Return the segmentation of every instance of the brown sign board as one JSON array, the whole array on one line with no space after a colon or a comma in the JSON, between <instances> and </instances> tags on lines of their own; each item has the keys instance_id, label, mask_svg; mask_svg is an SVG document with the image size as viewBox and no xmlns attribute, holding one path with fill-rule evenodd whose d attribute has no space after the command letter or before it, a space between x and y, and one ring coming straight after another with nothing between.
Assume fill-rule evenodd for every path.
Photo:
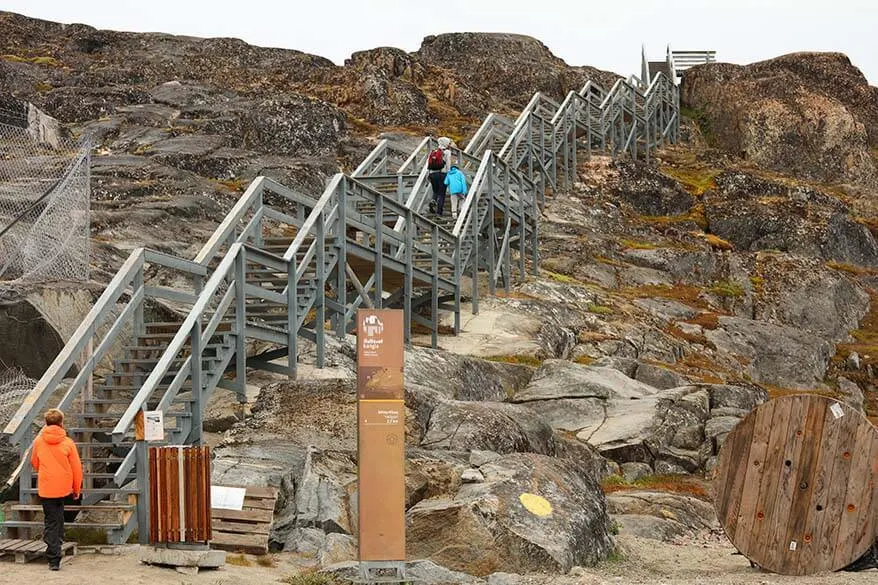
<instances>
[{"instance_id":1,"label":"brown sign board","mask_svg":"<svg viewBox=\"0 0 878 585\"><path fill-rule=\"evenodd\" d=\"M357 316L358 356L358 381L359 557L360 561L405 561L405 475L404 335L402 310L360 309Z\"/></svg>"}]
</instances>

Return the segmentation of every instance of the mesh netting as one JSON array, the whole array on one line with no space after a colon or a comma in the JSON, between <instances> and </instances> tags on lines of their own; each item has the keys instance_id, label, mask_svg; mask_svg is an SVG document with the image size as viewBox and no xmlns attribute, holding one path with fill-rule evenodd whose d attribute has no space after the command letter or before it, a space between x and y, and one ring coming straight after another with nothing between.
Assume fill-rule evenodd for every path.
<instances>
[{"instance_id":1,"label":"mesh netting","mask_svg":"<svg viewBox=\"0 0 878 585\"><path fill-rule=\"evenodd\" d=\"M27 377L21 369L15 368L4 370L0 375L0 428L6 425L22 403L26 395L33 389L37 381Z\"/></svg>"},{"instance_id":2,"label":"mesh netting","mask_svg":"<svg viewBox=\"0 0 878 585\"><path fill-rule=\"evenodd\" d=\"M11 282L28 283L61 280L87 281L89 260L90 144L88 140L76 142L60 133L56 122L32 107L27 117L16 117L7 112L0 119L0 277L7 285Z\"/></svg>"}]
</instances>

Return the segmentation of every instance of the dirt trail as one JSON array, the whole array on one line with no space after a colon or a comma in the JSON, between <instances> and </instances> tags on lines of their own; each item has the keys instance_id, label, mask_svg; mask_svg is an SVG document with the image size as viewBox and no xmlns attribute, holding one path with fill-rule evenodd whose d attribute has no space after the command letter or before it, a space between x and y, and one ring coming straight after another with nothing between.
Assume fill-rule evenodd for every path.
<instances>
[{"instance_id":1,"label":"dirt trail","mask_svg":"<svg viewBox=\"0 0 878 585\"><path fill-rule=\"evenodd\" d=\"M878 582L878 571L826 574L807 577L788 577L764 573L750 567L748 561L735 553L731 545L707 543L681 546L622 536L618 540L623 554L621 559L607 562L597 568L577 569L570 576L530 576L516 585L794 585L873 585ZM250 556L250 566L229 566L217 571L205 571L196 576L181 575L172 570L142 565L138 562L135 547L130 547L118 556L83 554L65 563L60 572L49 572L42 563L19 565L7 562L0 564L0 584L35 583L42 585L68 585L72 583L95 585L267 585L279 583L299 572L307 561L290 554L272 555L273 567L262 567Z\"/></svg>"}]
</instances>

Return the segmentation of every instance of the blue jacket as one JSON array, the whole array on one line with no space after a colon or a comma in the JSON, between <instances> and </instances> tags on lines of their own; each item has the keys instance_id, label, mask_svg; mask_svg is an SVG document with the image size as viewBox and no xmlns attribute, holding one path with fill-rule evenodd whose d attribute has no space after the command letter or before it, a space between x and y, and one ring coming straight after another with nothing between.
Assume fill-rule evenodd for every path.
<instances>
[{"instance_id":1,"label":"blue jacket","mask_svg":"<svg viewBox=\"0 0 878 585\"><path fill-rule=\"evenodd\" d=\"M448 190L451 195L465 196L467 193L467 184L465 175L453 164L446 176L445 181L446 186L448 186Z\"/></svg>"}]
</instances>

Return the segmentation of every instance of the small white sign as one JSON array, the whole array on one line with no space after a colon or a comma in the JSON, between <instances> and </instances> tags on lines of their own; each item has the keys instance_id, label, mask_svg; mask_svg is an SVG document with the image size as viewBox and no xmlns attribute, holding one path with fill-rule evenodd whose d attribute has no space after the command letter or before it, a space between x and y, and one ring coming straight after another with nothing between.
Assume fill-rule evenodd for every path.
<instances>
[{"instance_id":1,"label":"small white sign","mask_svg":"<svg viewBox=\"0 0 878 585\"><path fill-rule=\"evenodd\" d=\"M144 411L144 439L148 442L160 442L165 440L164 434L163 412L161 411Z\"/></svg>"},{"instance_id":2,"label":"small white sign","mask_svg":"<svg viewBox=\"0 0 878 585\"><path fill-rule=\"evenodd\" d=\"M844 413L843 409L839 403L833 403L830 407L830 409L836 419L843 417Z\"/></svg>"},{"instance_id":3,"label":"small white sign","mask_svg":"<svg viewBox=\"0 0 878 585\"><path fill-rule=\"evenodd\" d=\"M792 551L796 551L797 547L797 542L795 541L791 541L789 546L789 550Z\"/></svg>"},{"instance_id":4,"label":"small white sign","mask_svg":"<svg viewBox=\"0 0 878 585\"><path fill-rule=\"evenodd\" d=\"M215 486L211 485L211 509L242 510L245 496L246 489L233 487Z\"/></svg>"}]
</instances>

